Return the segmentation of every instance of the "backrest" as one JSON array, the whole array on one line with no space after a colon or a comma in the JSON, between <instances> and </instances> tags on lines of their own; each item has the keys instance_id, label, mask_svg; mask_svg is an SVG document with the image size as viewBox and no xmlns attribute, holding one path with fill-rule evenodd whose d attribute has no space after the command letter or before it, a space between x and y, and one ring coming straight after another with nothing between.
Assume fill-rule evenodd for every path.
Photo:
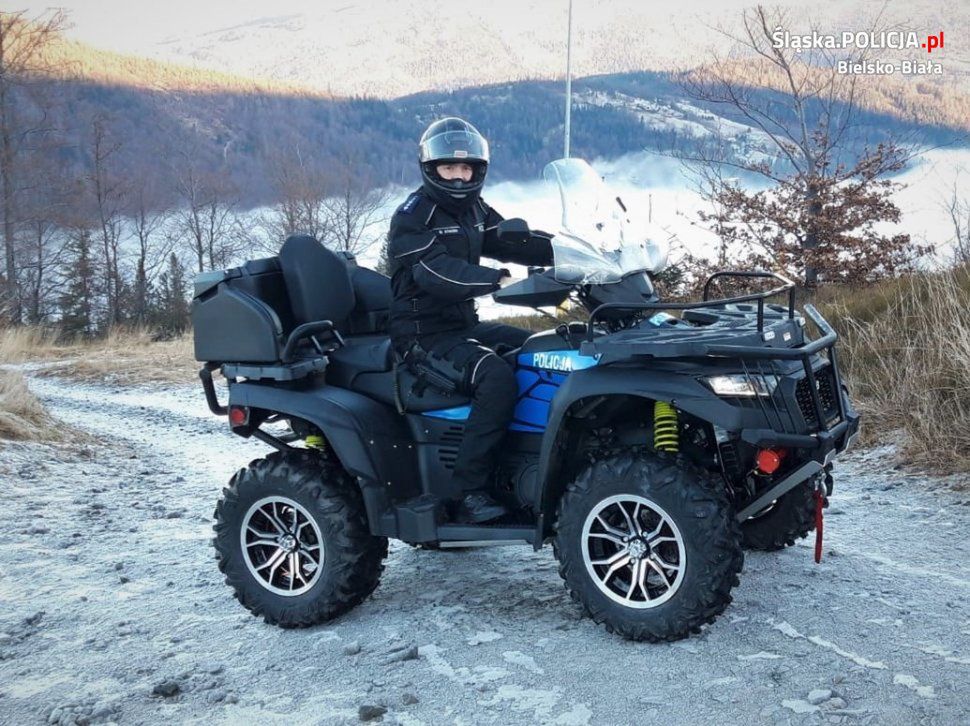
<instances>
[{"instance_id":1,"label":"backrest","mask_svg":"<svg viewBox=\"0 0 970 726\"><path fill-rule=\"evenodd\" d=\"M296 324L325 320L331 320L338 330L354 308L356 300L350 275L345 261L309 235L292 235L284 243L279 254L280 264Z\"/></svg>"},{"instance_id":2,"label":"backrest","mask_svg":"<svg viewBox=\"0 0 970 726\"><path fill-rule=\"evenodd\" d=\"M351 268L352 281L356 298L356 310L362 312L389 311L392 298L390 279L386 276L374 270L363 267L356 266Z\"/></svg>"},{"instance_id":3,"label":"backrest","mask_svg":"<svg viewBox=\"0 0 970 726\"><path fill-rule=\"evenodd\" d=\"M356 299L356 305L347 322L347 334L354 335L386 332L392 298L390 280L384 275L376 271L363 267L351 266L350 271Z\"/></svg>"}]
</instances>

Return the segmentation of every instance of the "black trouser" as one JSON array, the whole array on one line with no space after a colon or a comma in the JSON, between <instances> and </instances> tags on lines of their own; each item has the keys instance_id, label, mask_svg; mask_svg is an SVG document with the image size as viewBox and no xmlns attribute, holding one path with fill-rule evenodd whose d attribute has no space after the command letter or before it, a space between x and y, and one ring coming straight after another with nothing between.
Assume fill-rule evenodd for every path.
<instances>
[{"instance_id":1,"label":"black trouser","mask_svg":"<svg viewBox=\"0 0 970 726\"><path fill-rule=\"evenodd\" d=\"M465 492L480 491L488 486L497 451L512 418L517 399L517 384L512 367L491 350L497 346L520 347L531 332L499 323L482 322L468 329L420 336L414 340L430 355L448 362L454 367L460 390L472 398L470 413L464 427L464 436L458 452L453 473L453 482ZM395 340L395 347L400 350L408 346L408 342Z\"/></svg>"}]
</instances>

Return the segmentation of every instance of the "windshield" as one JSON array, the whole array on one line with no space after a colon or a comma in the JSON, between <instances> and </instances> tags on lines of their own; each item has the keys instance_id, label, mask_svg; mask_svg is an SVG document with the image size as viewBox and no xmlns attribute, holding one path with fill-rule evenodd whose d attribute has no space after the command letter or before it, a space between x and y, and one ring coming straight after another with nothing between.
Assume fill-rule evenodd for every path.
<instances>
[{"instance_id":1,"label":"windshield","mask_svg":"<svg viewBox=\"0 0 970 726\"><path fill-rule=\"evenodd\" d=\"M545 167L542 175L544 179L557 185L562 207L561 231L552 240L556 279L562 282L586 284L600 284L620 281L626 275L637 272L660 272L666 263L667 251L658 229L652 228L643 215L628 209L618 195L611 192L599 174L586 162L580 159L571 158L553 161Z\"/></svg>"}]
</instances>

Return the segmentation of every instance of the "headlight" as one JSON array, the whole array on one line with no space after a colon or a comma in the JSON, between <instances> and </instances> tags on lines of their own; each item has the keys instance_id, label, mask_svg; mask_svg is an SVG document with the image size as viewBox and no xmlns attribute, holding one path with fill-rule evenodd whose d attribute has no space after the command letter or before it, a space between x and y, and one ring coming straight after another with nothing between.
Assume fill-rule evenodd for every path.
<instances>
[{"instance_id":1,"label":"headlight","mask_svg":"<svg viewBox=\"0 0 970 726\"><path fill-rule=\"evenodd\" d=\"M758 396L767 397L772 395L777 383L776 378L769 378L759 375L736 374L708 377L703 379L716 395L728 397L753 397Z\"/></svg>"}]
</instances>

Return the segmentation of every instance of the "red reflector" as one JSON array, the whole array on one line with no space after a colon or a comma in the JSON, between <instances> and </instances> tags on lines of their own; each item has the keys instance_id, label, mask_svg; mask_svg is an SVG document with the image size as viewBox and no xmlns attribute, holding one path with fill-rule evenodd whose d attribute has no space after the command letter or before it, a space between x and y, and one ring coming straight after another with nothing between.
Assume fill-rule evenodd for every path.
<instances>
[{"instance_id":1,"label":"red reflector","mask_svg":"<svg viewBox=\"0 0 970 726\"><path fill-rule=\"evenodd\" d=\"M766 474L773 474L780 466L783 457L786 451L782 450L763 449L759 451L756 461L758 470Z\"/></svg>"},{"instance_id":2,"label":"red reflector","mask_svg":"<svg viewBox=\"0 0 970 726\"><path fill-rule=\"evenodd\" d=\"M241 426L247 423L248 417L248 409L241 407L231 407L229 413L229 418L231 426Z\"/></svg>"}]
</instances>

